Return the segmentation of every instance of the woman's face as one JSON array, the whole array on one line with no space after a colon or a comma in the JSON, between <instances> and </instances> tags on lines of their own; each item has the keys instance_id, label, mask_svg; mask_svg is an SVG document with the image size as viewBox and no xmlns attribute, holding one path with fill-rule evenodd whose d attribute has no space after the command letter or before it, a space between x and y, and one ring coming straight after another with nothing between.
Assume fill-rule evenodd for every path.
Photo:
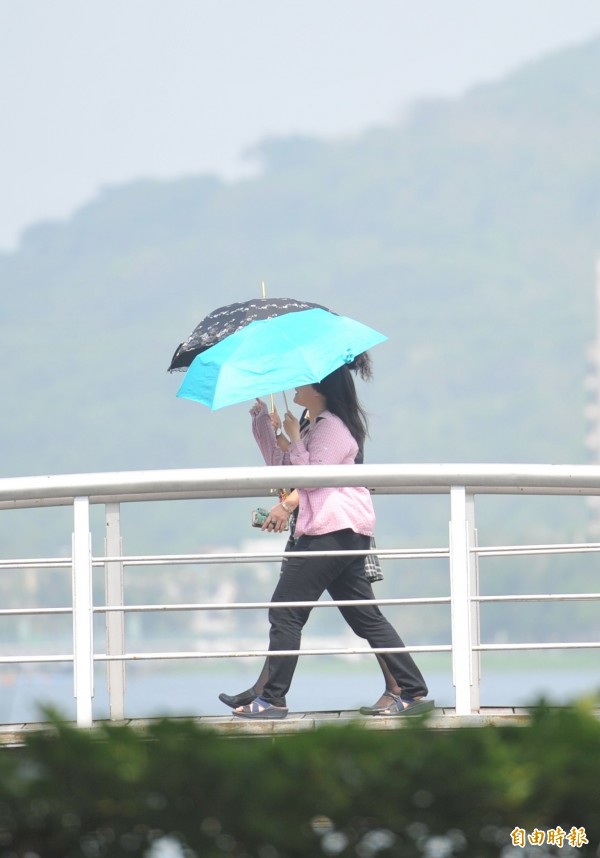
<instances>
[{"instance_id":1,"label":"woman's face","mask_svg":"<svg viewBox=\"0 0 600 858\"><path fill-rule=\"evenodd\" d=\"M315 388L312 384L297 386L294 398L294 402L299 405L310 410L316 403L317 397L322 398Z\"/></svg>"}]
</instances>

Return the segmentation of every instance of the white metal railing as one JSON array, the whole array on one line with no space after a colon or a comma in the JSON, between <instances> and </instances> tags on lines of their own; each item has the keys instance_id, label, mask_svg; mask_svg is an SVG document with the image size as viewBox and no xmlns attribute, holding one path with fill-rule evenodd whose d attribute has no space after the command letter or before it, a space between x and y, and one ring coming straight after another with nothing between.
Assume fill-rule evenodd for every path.
<instances>
[{"instance_id":1,"label":"white metal railing","mask_svg":"<svg viewBox=\"0 0 600 858\"><path fill-rule=\"evenodd\" d=\"M126 556L122 552L120 504L129 502L274 496L273 486L287 484L290 474L287 467L254 467L108 473L0 479L0 509L73 506L72 558L28 558L0 560L0 568L35 568L72 566L72 605L64 608L25 608L0 610L0 615L73 613L73 652L68 654L1 657L0 664L35 662L73 662L77 724L88 727L92 722L94 662L107 662L110 714L112 719L124 718L124 673L127 660L231 658L268 655L266 650L132 653L125 651L124 616L131 612L201 610L245 610L269 606L267 602L208 604L124 605L123 595L124 568L137 565L224 563L280 559L282 552L258 553ZM379 605L450 604L451 644L406 647L409 652L451 652L457 715L471 714L479 709L480 652L498 650L600 648L600 641L515 644L481 644L479 614L482 602L507 601L599 600L600 593L481 596L479 592L478 557L501 556L600 551L600 543L583 543L478 547L475 523L475 496L492 494L537 495L600 495L600 466L502 465L389 465L294 467L295 486L368 486L375 495L422 494L445 494L449 496L449 545L447 549L378 549L379 556L408 559L447 558L449 562L450 596L412 599L378 599ZM90 528L90 504L105 504L105 542L103 555L93 555ZM106 606L94 606L92 593L92 566L105 567ZM106 653L94 654L94 615L102 612L106 618ZM379 650L335 648L302 650L300 655L373 653ZM321 608L338 607L346 602L311 602Z\"/></svg>"}]
</instances>

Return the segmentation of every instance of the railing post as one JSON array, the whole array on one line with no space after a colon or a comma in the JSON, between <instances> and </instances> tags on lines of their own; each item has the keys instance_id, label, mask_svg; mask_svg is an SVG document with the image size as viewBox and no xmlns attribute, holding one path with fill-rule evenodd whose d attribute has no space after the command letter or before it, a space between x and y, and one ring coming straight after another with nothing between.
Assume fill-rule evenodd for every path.
<instances>
[{"instance_id":1,"label":"railing post","mask_svg":"<svg viewBox=\"0 0 600 858\"><path fill-rule=\"evenodd\" d=\"M107 668L110 720L120 720L124 719L125 665L123 661L109 661ZM120 524L120 503L108 503L105 508L105 557L122 556L122 542ZM110 606L124 606L123 561L106 561L105 566L105 585L106 603ZM124 655L124 615L122 611L111 611L106 613L106 638L108 655Z\"/></svg>"},{"instance_id":2,"label":"railing post","mask_svg":"<svg viewBox=\"0 0 600 858\"><path fill-rule=\"evenodd\" d=\"M92 725L92 700L94 692L93 663L93 620L92 587L92 564L89 501L89 497L75 497L73 501L74 513L74 530L72 540L72 587L73 609L74 687L77 714L76 718L78 726L85 727Z\"/></svg>"},{"instance_id":3,"label":"railing post","mask_svg":"<svg viewBox=\"0 0 600 858\"><path fill-rule=\"evenodd\" d=\"M471 581L470 576L471 555L469 541L469 527L466 490L464 486L452 486L450 492L450 523L449 528L451 608L453 681L455 688L456 702L455 707L457 715L467 715L472 713L471 692L473 680L472 673L472 637L471 628L472 618L470 596Z\"/></svg>"},{"instance_id":4,"label":"railing post","mask_svg":"<svg viewBox=\"0 0 600 858\"><path fill-rule=\"evenodd\" d=\"M466 498L467 533L469 552L470 609L471 619L471 706L473 711L480 711L481 652L473 648L480 645L480 604L478 600L480 591L478 555L471 550L478 545L478 537L475 522L475 505L473 493L467 492Z\"/></svg>"}]
</instances>

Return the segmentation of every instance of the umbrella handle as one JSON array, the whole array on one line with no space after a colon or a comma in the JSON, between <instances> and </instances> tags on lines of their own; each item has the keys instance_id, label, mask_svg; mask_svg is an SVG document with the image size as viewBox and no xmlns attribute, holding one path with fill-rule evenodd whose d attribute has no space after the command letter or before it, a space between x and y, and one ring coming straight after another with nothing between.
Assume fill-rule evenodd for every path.
<instances>
[{"instance_id":1,"label":"umbrella handle","mask_svg":"<svg viewBox=\"0 0 600 858\"><path fill-rule=\"evenodd\" d=\"M272 394L270 395L271 403L271 413L274 413L276 409L275 406L275 402L274 395ZM282 393L284 400L286 412L289 411L289 407L285 391L282 391Z\"/></svg>"}]
</instances>

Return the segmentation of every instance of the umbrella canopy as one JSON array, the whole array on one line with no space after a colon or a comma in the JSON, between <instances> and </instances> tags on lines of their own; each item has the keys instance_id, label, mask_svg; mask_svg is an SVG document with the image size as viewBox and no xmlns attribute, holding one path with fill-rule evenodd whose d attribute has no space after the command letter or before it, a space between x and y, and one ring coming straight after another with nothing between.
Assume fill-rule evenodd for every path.
<instances>
[{"instance_id":1,"label":"umbrella canopy","mask_svg":"<svg viewBox=\"0 0 600 858\"><path fill-rule=\"evenodd\" d=\"M345 363L351 363L357 355L386 340L386 336L363 324L350 318L333 314L319 307L253 322L197 356L188 370L177 396L201 402L214 410L225 406L282 391L305 384L318 382Z\"/></svg>"},{"instance_id":2,"label":"umbrella canopy","mask_svg":"<svg viewBox=\"0 0 600 858\"><path fill-rule=\"evenodd\" d=\"M184 371L189 367L196 356L254 321L314 308L328 309L321 305L290 298L261 298L239 303L234 303L215 309L200 322L184 342L179 344L173 356L168 371Z\"/></svg>"}]
</instances>

